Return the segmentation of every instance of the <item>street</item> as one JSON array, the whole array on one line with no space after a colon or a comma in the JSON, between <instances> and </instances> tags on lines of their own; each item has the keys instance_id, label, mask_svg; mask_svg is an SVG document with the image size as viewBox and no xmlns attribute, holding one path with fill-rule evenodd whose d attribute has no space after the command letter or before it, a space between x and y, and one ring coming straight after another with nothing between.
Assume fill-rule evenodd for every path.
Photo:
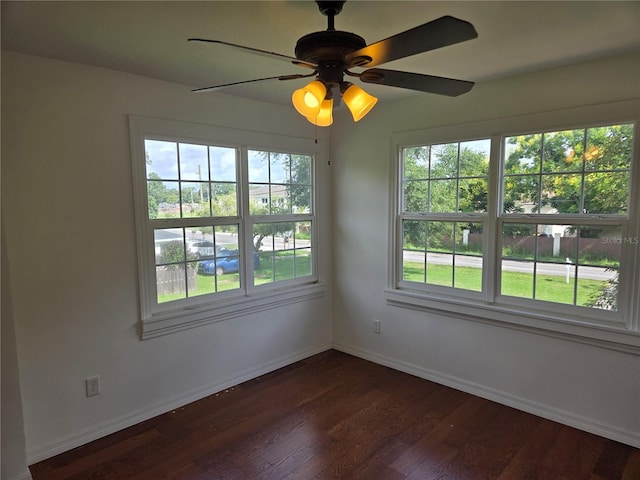
<instances>
[{"instance_id":1,"label":"street","mask_svg":"<svg viewBox=\"0 0 640 480\"><path fill-rule=\"evenodd\" d=\"M616 272L610 271L603 267L579 266L579 278L606 281L614 278ZM567 263L558 263L538 262L536 269L537 274L558 276L565 277L567 273ZM507 271L527 273L532 274L534 263L530 261L502 260L502 270ZM456 254L456 266L463 267L482 268L482 259L481 257ZM428 263L444 265L451 265L453 255L449 254L435 253L428 253ZM403 257L404 261L417 262L424 262L424 254L420 252L410 251L403 251ZM573 277L575 273L575 265L570 265L570 276Z\"/></svg>"}]
</instances>

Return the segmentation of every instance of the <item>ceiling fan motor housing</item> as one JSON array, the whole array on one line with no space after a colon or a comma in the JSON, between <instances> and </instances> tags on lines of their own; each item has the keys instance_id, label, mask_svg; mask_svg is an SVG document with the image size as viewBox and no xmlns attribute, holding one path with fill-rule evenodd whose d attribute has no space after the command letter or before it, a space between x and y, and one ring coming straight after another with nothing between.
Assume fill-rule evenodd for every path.
<instances>
[{"instance_id":1,"label":"ceiling fan motor housing","mask_svg":"<svg viewBox=\"0 0 640 480\"><path fill-rule=\"evenodd\" d=\"M342 74L343 70L351 66L344 63L345 56L351 53L366 47L366 41L358 35L350 32L331 30L317 32L311 33L300 38L297 42L295 49L295 55L297 59L317 64L319 67L319 71L329 68L340 72L340 78L327 78L326 80L330 82L340 82L342 78Z\"/></svg>"}]
</instances>

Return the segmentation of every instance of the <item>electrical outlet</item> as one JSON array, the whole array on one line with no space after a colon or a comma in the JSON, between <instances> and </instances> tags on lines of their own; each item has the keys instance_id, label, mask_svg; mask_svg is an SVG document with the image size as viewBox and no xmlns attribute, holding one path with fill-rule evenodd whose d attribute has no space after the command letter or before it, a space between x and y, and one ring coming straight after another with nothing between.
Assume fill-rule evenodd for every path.
<instances>
[{"instance_id":1,"label":"electrical outlet","mask_svg":"<svg viewBox=\"0 0 640 480\"><path fill-rule=\"evenodd\" d=\"M379 334L381 333L381 324L380 320L376 319L373 319L372 323L373 325L373 332Z\"/></svg>"},{"instance_id":2,"label":"electrical outlet","mask_svg":"<svg viewBox=\"0 0 640 480\"><path fill-rule=\"evenodd\" d=\"M96 375L96 376L89 377L85 379L86 398L87 397L95 396L100 394L100 377Z\"/></svg>"}]
</instances>

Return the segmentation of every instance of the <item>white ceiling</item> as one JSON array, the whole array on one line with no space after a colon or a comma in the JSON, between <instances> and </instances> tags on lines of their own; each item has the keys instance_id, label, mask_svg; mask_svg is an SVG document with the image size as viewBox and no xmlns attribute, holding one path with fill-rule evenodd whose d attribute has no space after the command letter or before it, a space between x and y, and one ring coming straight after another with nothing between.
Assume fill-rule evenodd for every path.
<instances>
[{"instance_id":1,"label":"white ceiling","mask_svg":"<svg viewBox=\"0 0 640 480\"><path fill-rule=\"evenodd\" d=\"M223 1L71 2L15 2L2 0L2 49L99 66L183 84L188 89L263 77L310 72L281 60L255 55L220 45L187 42L188 37L202 37L227 41L292 56L296 40L305 34L327 29L327 20L312 1ZM372 43L444 15L451 15L473 23L479 35L477 39L385 64L381 67L469 80L479 82L631 51L640 51L640 1L613 2L609 1L564 2L496 1L492 2L380 1L349 0L335 20L336 29L354 32ZM290 101L291 91L305 84L305 80L282 82L276 80L225 89L225 93L285 104ZM421 93L390 87L367 85L366 89L383 101Z\"/></svg>"}]
</instances>

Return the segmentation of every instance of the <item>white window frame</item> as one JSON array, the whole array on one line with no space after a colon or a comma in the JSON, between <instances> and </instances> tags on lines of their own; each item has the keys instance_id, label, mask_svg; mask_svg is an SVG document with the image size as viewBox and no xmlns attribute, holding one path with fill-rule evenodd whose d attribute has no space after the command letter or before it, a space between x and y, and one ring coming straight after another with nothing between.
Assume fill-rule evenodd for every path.
<instances>
[{"instance_id":1,"label":"white window frame","mask_svg":"<svg viewBox=\"0 0 640 480\"><path fill-rule=\"evenodd\" d=\"M640 354L640 271L640 245L623 244L620 270L621 288L619 295L621 301L616 312L578 307L498 295L500 278L501 226L504 220L535 223L537 219L525 214L501 214L502 151L506 137L527 132L559 131L567 129L616 124L635 124L631 182L635 187L630 194L628 215L618 217L594 215L587 219L582 214L579 220L595 224L608 224L620 222L625 225L624 238L638 238L640 231L640 121L640 100L628 101L501 119L394 134L391 140L392 169L391 174L389 269L385 297L390 305L421 310L578 341L636 354ZM491 138L488 211L484 219L483 282L483 293L479 295L467 290L418 284L402 281L402 149L407 146L428 145L479 139ZM549 215L543 219L557 224L576 222L576 215Z\"/></svg>"},{"instance_id":2,"label":"white window frame","mask_svg":"<svg viewBox=\"0 0 640 480\"><path fill-rule=\"evenodd\" d=\"M320 140L292 137L140 116L130 114L129 121L138 260L140 307L139 334L143 340L272 308L325 295L326 286L320 279L319 243L320 221L318 195L318 160L325 155L324 148ZM156 295L154 229L161 225L163 220L150 220L148 214L144 139L156 139L187 143L196 143L235 148L239 157L238 185L238 217L233 217L235 223L239 223L238 247L247 259L247 252L252 252L252 232L254 223L281 221L312 221L312 275L254 286L252 262L245 261L241 277L241 288L232 291L205 295L159 304ZM249 150L273 151L311 156L313 160L312 177L312 210L309 214L253 217L249 215L249 200L247 166L247 154ZM197 224L206 223L208 219L192 218L166 220L167 227L182 223Z\"/></svg>"}]
</instances>

